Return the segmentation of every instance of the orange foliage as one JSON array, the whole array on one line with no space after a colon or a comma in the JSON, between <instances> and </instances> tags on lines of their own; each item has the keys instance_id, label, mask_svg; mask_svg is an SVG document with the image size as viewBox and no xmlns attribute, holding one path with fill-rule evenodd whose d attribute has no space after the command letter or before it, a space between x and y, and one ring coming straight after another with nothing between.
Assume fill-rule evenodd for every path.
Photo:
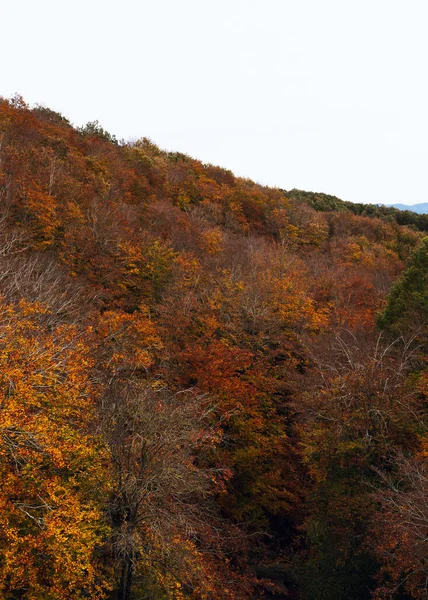
<instances>
[{"instance_id":1,"label":"orange foliage","mask_svg":"<svg viewBox=\"0 0 428 600\"><path fill-rule=\"evenodd\" d=\"M135 588L127 590L156 598L247 599L274 587L290 594L296 576L302 589L316 580L319 597L346 597L341 582L353 589L352 570L367 550L371 570L378 565L361 540L370 536L367 515L377 508L361 481L398 449L423 456L426 434L415 398L426 399L427 387L421 351L411 368L423 372L404 383L380 355L381 341L372 353L376 315L421 233L375 218L359 217L348 211L319 212L305 203L180 153L163 151L147 138L121 145L96 123L76 131L61 115L42 107L30 109L19 96L9 101L0 99L0 284L2 319L0 326L0 466L3 485L0 495L0 585L4 596L32 599L105 598L122 577L112 556L126 565ZM181 438L153 459L158 468L185 455L186 477L203 467L212 472L210 493L188 493L178 477L170 483L181 503L175 512L172 492L150 505L150 475L141 456L150 439L157 444L167 431L191 431L206 398L213 402L213 435L206 455L194 440ZM246 557L259 566L277 562L286 555L289 570L279 584L263 583L246 564ZM180 414L175 396L155 405L150 419L145 419L151 393L169 388L175 393L191 387L195 396ZM144 506L176 519L164 546L155 526L137 519ZM392 519L389 537L377 542L386 549L395 532L400 538L401 565L409 565L403 533ZM196 533L183 517L199 504L209 504ZM59 276L54 284L33 266L51 261ZM120 555L120 534L125 531L134 553ZM61 309L52 309L63 281L69 282ZM229 531L236 545L216 538L216 523L223 520L218 531ZM124 504L136 501L130 490L140 493L134 518ZM125 391L152 390L130 401ZM112 496L121 507L119 522L115 522ZM242 538L264 529L266 538ZM403 408L411 397L411 419ZM333 584L325 573L339 573ZM397 366L400 377L411 367ZM316 597L309 585L306 598ZM110 406L105 398L115 389Z\"/></svg>"}]
</instances>

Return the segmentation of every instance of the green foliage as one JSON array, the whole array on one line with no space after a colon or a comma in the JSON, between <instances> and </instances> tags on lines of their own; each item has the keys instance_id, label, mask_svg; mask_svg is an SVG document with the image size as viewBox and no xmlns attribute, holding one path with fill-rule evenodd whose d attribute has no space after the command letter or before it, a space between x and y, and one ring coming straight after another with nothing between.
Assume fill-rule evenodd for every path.
<instances>
[{"instance_id":1,"label":"green foliage","mask_svg":"<svg viewBox=\"0 0 428 600\"><path fill-rule=\"evenodd\" d=\"M78 130L83 136L90 138L99 138L103 140L114 144L118 144L118 141L115 135L110 133L103 128L97 120L89 122Z\"/></svg>"},{"instance_id":2,"label":"green foliage","mask_svg":"<svg viewBox=\"0 0 428 600\"><path fill-rule=\"evenodd\" d=\"M282 190L287 198L305 202L318 211L324 212L333 211L345 211L349 210L344 201L335 196L322 193L315 193L294 189L290 191Z\"/></svg>"},{"instance_id":3,"label":"green foliage","mask_svg":"<svg viewBox=\"0 0 428 600\"><path fill-rule=\"evenodd\" d=\"M395 284L388 297L388 303L384 311L378 319L378 324L382 328L398 332L403 332L422 327L426 330L428 322L428 237L425 237L411 257L408 265L401 277Z\"/></svg>"},{"instance_id":4,"label":"green foliage","mask_svg":"<svg viewBox=\"0 0 428 600\"><path fill-rule=\"evenodd\" d=\"M415 213L409 210L401 210L396 208L373 204L355 203L342 200L334 196L322 193L308 192L294 189L290 191L282 190L286 197L307 203L313 208L318 211L327 212L331 211L338 212L351 212L355 215L381 219L387 222L410 227L420 231L428 231L428 215Z\"/></svg>"}]
</instances>

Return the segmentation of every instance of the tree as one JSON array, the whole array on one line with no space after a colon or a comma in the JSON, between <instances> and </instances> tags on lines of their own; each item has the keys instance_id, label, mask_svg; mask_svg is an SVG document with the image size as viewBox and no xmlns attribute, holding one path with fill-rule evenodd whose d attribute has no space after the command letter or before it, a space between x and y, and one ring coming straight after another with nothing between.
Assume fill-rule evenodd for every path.
<instances>
[{"instance_id":1,"label":"tree","mask_svg":"<svg viewBox=\"0 0 428 600\"><path fill-rule=\"evenodd\" d=\"M412 345L398 340L392 344L384 343L382 335L373 341L343 331L327 347L323 358L316 361L310 388L298 398L303 418L300 426L303 456L312 482L306 502L309 511L305 524L309 545L308 556L302 569L301 580L308 598L348 598L363 600L374 590L378 566L371 524L376 518L377 503L373 496L371 485L375 485L374 468L383 469L397 451L414 452L418 447L423 408L418 390L407 379L413 352Z\"/></svg>"},{"instance_id":2,"label":"tree","mask_svg":"<svg viewBox=\"0 0 428 600\"><path fill-rule=\"evenodd\" d=\"M395 598L397 593L408 593L411 598L420 599L426 598L428 587L428 565L426 559L428 552L428 475L425 443L425 450L410 459L400 452L390 463L388 470L378 470L383 485L376 495L376 499L381 505L381 511L376 516L376 522L374 526L377 536L376 550L383 565L380 575L376 598Z\"/></svg>"},{"instance_id":3,"label":"tree","mask_svg":"<svg viewBox=\"0 0 428 600\"><path fill-rule=\"evenodd\" d=\"M379 317L378 321L381 328L389 329L394 332L418 330L422 334L427 335L428 321L428 237L424 237L410 259L407 267L400 278L393 287L389 295L387 305L384 311Z\"/></svg>"},{"instance_id":4,"label":"tree","mask_svg":"<svg viewBox=\"0 0 428 600\"><path fill-rule=\"evenodd\" d=\"M101 491L106 484L107 453L103 442L95 433L95 390L88 378L91 361L88 348L75 326L49 323L49 308L41 304L22 300L17 307L1 301L0 346L0 473L2 484L0 495L0 590L3 598L16 597L32 600L43 598L54 600L90 597L96 599L104 598L111 587L110 572L103 563L101 551L108 535L108 527L103 518Z\"/></svg>"},{"instance_id":5,"label":"tree","mask_svg":"<svg viewBox=\"0 0 428 600\"><path fill-rule=\"evenodd\" d=\"M118 571L117 600L130 600L132 590L145 589L145 597L182 598L180 590L198 598L236 598L233 584L222 588L223 577L210 555L214 548L219 558L222 554L219 533L221 525L216 516L212 501L215 480L221 475L221 470L201 466L201 458L204 450L215 447L221 434L210 401L189 390L173 394L156 381L141 382L117 379L109 386L104 397L102 411L103 419L102 428L112 456L114 471L114 482L109 504L109 510L113 531L113 548Z\"/></svg>"},{"instance_id":6,"label":"tree","mask_svg":"<svg viewBox=\"0 0 428 600\"><path fill-rule=\"evenodd\" d=\"M103 140L114 144L118 144L117 138L104 129L96 119L95 121L89 122L83 127L79 129L80 133L86 137L93 138L99 138Z\"/></svg>"}]
</instances>

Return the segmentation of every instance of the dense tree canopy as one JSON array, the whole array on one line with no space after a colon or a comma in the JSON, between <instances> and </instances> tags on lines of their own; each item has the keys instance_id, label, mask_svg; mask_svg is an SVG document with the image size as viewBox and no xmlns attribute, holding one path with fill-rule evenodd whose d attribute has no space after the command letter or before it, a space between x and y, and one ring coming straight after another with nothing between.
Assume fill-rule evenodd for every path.
<instances>
[{"instance_id":1,"label":"dense tree canopy","mask_svg":"<svg viewBox=\"0 0 428 600\"><path fill-rule=\"evenodd\" d=\"M426 416L427 383L426 348L428 247L423 220L375 207L351 205L331 196L268 188L180 153L164 152L147 138L130 143L119 142L96 121L76 130L64 117L45 107L29 108L21 97L0 101L0 405L0 595L8 600L114 599L237 600L297 598L304 600L420 599L424 597L427 523L424 507L427 447Z\"/></svg>"},{"instance_id":2,"label":"dense tree canopy","mask_svg":"<svg viewBox=\"0 0 428 600\"><path fill-rule=\"evenodd\" d=\"M394 330L418 329L427 333L428 323L428 237L425 237L410 258L408 265L399 279L394 285L388 297L388 303L378 322L382 327Z\"/></svg>"}]
</instances>

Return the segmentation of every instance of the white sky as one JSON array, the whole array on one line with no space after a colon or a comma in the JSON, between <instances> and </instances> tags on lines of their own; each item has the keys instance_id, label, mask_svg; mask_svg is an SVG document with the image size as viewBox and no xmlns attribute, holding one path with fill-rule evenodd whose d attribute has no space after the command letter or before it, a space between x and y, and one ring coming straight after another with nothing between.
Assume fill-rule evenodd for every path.
<instances>
[{"instance_id":1,"label":"white sky","mask_svg":"<svg viewBox=\"0 0 428 600\"><path fill-rule=\"evenodd\" d=\"M183 151L205 162L213 162L266 185L326 192L355 202L414 203L427 201L428 143L428 0L159 0L0 0L0 95L22 94L28 103L42 103L62 113L78 126L95 119L119 138L149 137L162 148Z\"/></svg>"}]
</instances>

